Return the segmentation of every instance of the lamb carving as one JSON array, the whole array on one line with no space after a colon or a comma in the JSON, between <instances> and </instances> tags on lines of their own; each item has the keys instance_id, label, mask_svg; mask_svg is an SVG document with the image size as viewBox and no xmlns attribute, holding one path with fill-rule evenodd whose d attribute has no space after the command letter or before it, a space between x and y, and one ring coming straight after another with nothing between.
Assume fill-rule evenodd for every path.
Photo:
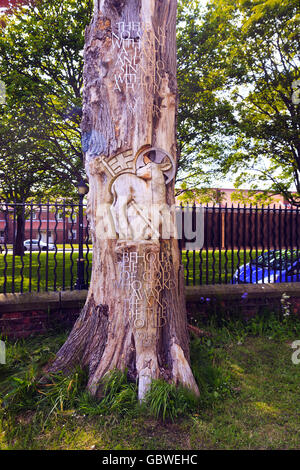
<instances>
[{"instance_id":1,"label":"lamb carving","mask_svg":"<svg viewBox=\"0 0 300 470\"><path fill-rule=\"evenodd\" d=\"M164 173L168 171L173 167L173 163L167 155L161 163L154 162L146 154L143 159L144 165L136 170L136 174L130 173L124 173L118 176L113 183L111 189L113 200L111 211L115 226L115 228L120 240L152 240L160 238L161 230L161 224L164 217L164 213L170 212L166 200L166 182Z\"/></svg>"}]
</instances>

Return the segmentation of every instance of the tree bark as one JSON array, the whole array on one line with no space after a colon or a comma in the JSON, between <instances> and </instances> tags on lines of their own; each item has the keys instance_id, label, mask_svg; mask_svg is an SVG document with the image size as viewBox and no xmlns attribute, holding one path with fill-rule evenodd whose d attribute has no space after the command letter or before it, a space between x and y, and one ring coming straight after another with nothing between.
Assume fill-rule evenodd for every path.
<instances>
[{"instance_id":1,"label":"tree bark","mask_svg":"<svg viewBox=\"0 0 300 470\"><path fill-rule=\"evenodd\" d=\"M50 369L68 371L77 363L89 368L88 388L96 396L99 392L99 380L109 371L115 368L128 371L128 377L139 382L139 399L143 399L153 379L162 378L171 382L184 384L198 394L198 389L189 364L189 343L185 304L183 271L177 239L172 231L170 236L162 236L162 226L169 216L168 210L174 203L174 180L176 161L176 120L177 98L176 63L176 0L95 0L93 19L86 32L82 131L86 170L89 180L88 213L93 239L93 270L87 302L67 341L61 349ZM151 206L159 206L159 223L147 210Z\"/></svg>"}]
</instances>

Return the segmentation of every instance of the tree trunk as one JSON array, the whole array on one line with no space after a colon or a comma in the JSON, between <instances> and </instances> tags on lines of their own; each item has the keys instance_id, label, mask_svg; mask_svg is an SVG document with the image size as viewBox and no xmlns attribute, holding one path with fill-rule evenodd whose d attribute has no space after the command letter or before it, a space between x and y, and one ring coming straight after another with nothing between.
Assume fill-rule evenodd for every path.
<instances>
[{"instance_id":1,"label":"tree trunk","mask_svg":"<svg viewBox=\"0 0 300 470\"><path fill-rule=\"evenodd\" d=\"M88 213L93 239L93 272L87 302L67 341L58 354L50 371L69 371L76 362L89 368L88 389L96 396L99 390L99 380L110 370L127 368L129 377L139 382L139 398L143 399L153 379L162 378L168 381L183 384L199 394L189 363L189 345L185 304L183 270L171 212L174 202L174 178L176 170L176 118L177 96L176 67L176 0L99 0L95 2L93 19L86 32L82 134L86 168L89 179Z\"/></svg>"}]
</instances>

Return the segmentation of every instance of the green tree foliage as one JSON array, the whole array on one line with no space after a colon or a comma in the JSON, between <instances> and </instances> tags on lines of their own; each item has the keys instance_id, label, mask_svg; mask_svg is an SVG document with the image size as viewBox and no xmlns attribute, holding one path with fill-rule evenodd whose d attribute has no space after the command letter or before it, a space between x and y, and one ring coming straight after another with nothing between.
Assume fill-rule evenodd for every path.
<instances>
[{"instance_id":1,"label":"green tree foliage","mask_svg":"<svg viewBox=\"0 0 300 470\"><path fill-rule=\"evenodd\" d=\"M227 142L229 146L234 129L233 106L227 98L219 96L218 92L223 90L225 81L224 74L219 73L214 66L219 60L218 46L220 39L216 36L215 31L217 24L211 24L206 19L206 9L199 0L195 1L180 0L178 10L177 40L178 48L178 80L180 97L179 101L178 122L178 136L181 155L180 168L184 172L180 173L177 182L185 181L189 186L200 183L210 183L218 169L218 162L223 153L225 144L224 136L227 135Z\"/></svg>"},{"instance_id":2,"label":"green tree foliage","mask_svg":"<svg viewBox=\"0 0 300 470\"><path fill-rule=\"evenodd\" d=\"M0 41L0 78L6 83L6 104L1 106L0 125L0 189L2 197L11 200L25 200L29 198L55 195L56 197L70 195L83 172L80 127L80 118L84 39L84 30L90 21L92 10L92 0L85 0L79 3L75 0L39 0L14 9L13 13L2 18L3 29Z\"/></svg>"},{"instance_id":3,"label":"green tree foliage","mask_svg":"<svg viewBox=\"0 0 300 470\"><path fill-rule=\"evenodd\" d=\"M298 2L294 0L210 0L205 9L200 10L199 3L182 1L180 10L182 27L179 31L179 82L181 94L181 102L179 130L184 164L181 166L196 184L200 182L202 172L206 181L232 173L237 175L236 185L251 180L254 190L267 181L274 192L282 194L293 203L300 203L300 148L299 127L300 107L296 89L299 78L299 67L297 25L299 18ZM292 183L296 188L297 194L291 194ZM196 4L196 8L192 9L190 3Z\"/></svg>"}]
</instances>

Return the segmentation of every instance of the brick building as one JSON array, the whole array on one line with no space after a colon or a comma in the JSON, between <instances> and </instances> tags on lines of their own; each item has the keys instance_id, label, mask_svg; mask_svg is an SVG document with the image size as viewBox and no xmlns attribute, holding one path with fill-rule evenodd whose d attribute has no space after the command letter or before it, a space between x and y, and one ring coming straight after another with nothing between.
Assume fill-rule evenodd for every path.
<instances>
[{"instance_id":1,"label":"brick building","mask_svg":"<svg viewBox=\"0 0 300 470\"><path fill-rule=\"evenodd\" d=\"M70 210L64 215L60 212L48 210L46 207L36 208L32 211L32 218L30 213L26 216L25 223L24 240L31 239L41 239L43 242L47 243L47 231L48 233L48 242L60 244L73 242L74 243L78 243L79 228L78 213L78 206L75 206L74 211L72 216ZM17 222L13 207L10 206L7 212L0 208L0 243L4 243L5 239L7 243L12 244L14 240L14 234L16 231ZM83 223L84 233L85 234L87 223L86 215L84 215Z\"/></svg>"}]
</instances>

